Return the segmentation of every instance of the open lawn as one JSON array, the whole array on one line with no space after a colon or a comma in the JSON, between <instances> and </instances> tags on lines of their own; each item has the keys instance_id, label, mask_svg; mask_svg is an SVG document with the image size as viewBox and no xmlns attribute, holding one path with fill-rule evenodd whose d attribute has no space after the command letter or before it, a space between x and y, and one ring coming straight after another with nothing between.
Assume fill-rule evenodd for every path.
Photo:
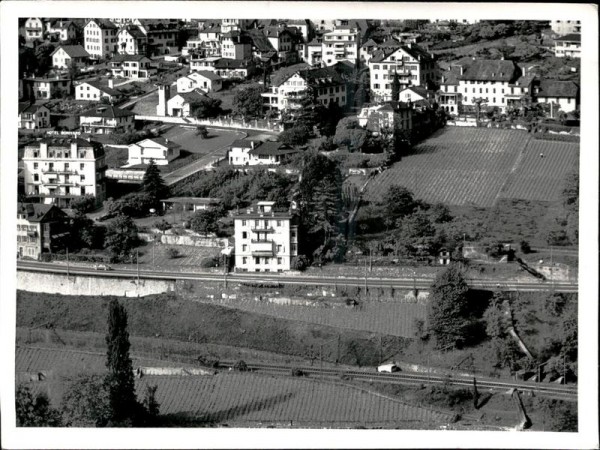
<instances>
[{"instance_id":1,"label":"open lawn","mask_svg":"<svg viewBox=\"0 0 600 450\"><path fill-rule=\"evenodd\" d=\"M450 205L488 207L493 206L499 198L511 198L529 200L558 200L561 191L563 178L573 169L578 157L578 144L533 140L529 134L518 130L446 127L415 147L412 151L369 183L365 199L378 202L391 184L402 185L413 191L416 197L429 202L441 202ZM544 158L540 158L540 153L544 153Z\"/></svg>"}]
</instances>

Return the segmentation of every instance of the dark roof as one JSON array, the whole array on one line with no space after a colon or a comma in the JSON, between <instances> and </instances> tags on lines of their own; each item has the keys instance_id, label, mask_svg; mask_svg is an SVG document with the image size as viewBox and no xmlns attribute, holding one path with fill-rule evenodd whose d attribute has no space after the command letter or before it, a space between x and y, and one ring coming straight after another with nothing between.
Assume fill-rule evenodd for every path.
<instances>
[{"instance_id":1,"label":"dark roof","mask_svg":"<svg viewBox=\"0 0 600 450\"><path fill-rule=\"evenodd\" d=\"M111 88L106 85L101 84L99 81L87 81L85 82L80 83L83 84L87 84L96 88L107 94L111 95L112 96L120 96L124 94L121 91Z\"/></svg>"},{"instance_id":2,"label":"dark roof","mask_svg":"<svg viewBox=\"0 0 600 450\"><path fill-rule=\"evenodd\" d=\"M518 68L513 61L507 60L475 60L459 79L466 80L474 80L497 81L509 82L515 80L519 74L518 73Z\"/></svg>"},{"instance_id":3,"label":"dark roof","mask_svg":"<svg viewBox=\"0 0 600 450\"><path fill-rule=\"evenodd\" d=\"M368 39L364 44L362 44L361 48L366 47L364 48L368 47L377 46L378 44L374 41L372 39Z\"/></svg>"},{"instance_id":4,"label":"dark roof","mask_svg":"<svg viewBox=\"0 0 600 450\"><path fill-rule=\"evenodd\" d=\"M69 20L65 21L66 20L55 20L57 21L52 21L51 24L50 28L55 29L67 29L71 26L75 26L76 27L75 23Z\"/></svg>"},{"instance_id":5,"label":"dark roof","mask_svg":"<svg viewBox=\"0 0 600 450\"><path fill-rule=\"evenodd\" d=\"M322 38L316 37L306 45L311 46L321 46L322 44Z\"/></svg>"},{"instance_id":6,"label":"dark roof","mask_svg":"<svg viewBox=\"0 0 600 450\"><path fill-rule=\"evenodd\" d=\"M25 213L29 222L43 222L48 214L53 208L55 209L54 213L56 213L65 217L67 216L61 209L52 204L32 203L23 203L19 202L17 205L17 212L22 214Z\"/></svg>"},{"instance_id":7,"label":"dark roof","mask_svg":"<svg viewBox=\"0 0 600 450\"><path fill-rule=\"evenodd\" d=\"M196 71L192 72L195 73L204 77L212 81L215 81L222 80L222 77L212 71Z\"/></svg>"},{"instance_id":8,"label":"dark roof","mask_svg":"<svg viewBox=\"0 0 600 450\"><path fill-rule=\"evenodd\" d=\"M431 96L431 92L429 91L425 88L418 86L410 86L403 90L410 90L414 92L422 97L426 99Z\"/></svg>"},{"instance_id":9,"label":"dark roof","mask_svg":"<svg viewBox=\"0 0 600 450\"><path fill-rule=\"evenodd\" d=\"M555 39L555 41L560 41L577 42L581 43L581 36L582 35L573 33L574 34L568 34L559 38Z\"/></svg>"},{"instance_id":10,"label":"dark roof","mask_svg":"<svg viewBox=\"0 0 600 450\"><path fill-rule=\"evenodd\" d=\"M444 80L444 81L439 84L446 85L459 85L459 76L456 72L451 70L447 70L442 72L441 75Z\"/></svg>"},{"instance_id":11,"label":"dark roof","mask_svg":"<svg viewBox=\"0 0 600 450\"><path fill-rule=\"evenodd\" d=\"M380 50L376 50L373 54L371 59L369 60L369 64L372 63L378 63L383 61L398 50L399 46L398 48L394 48L390 49L388 46L388 48Z\"/></svg>"},{"instance_id":12,"label":"dark roof","mask_svg":"<svg viewBox=\"0 0 600 450\"><path fill-rule=\"evenodd\" d=\"M271 84L276 87L280 85L296 73L302 70L307 69L311 67L308 63L300 63L290 66L281 68L274 72L271 76Z\"/></svg>"},{"instance_id":13,"label":"dark roof","mask_svg":"<svg viewBox=\"0 0 600 450\"><path fill-rule=\"evenodd\" d=\"M36 104L37 103L24 102L20 102L18 106L18 110L19 114L24 113L34 113L38 111L41 107L46 105L44 103L40 103Z\"/></svg>"},{"instance_id":14,"label":"dark roof","mask_svg":"<svg viewBox=\"0 0 600 450\"><path fill-rule=\"evenodd\" d=\"M190 103L196 101L206 98L206 96L203 92L198 89L189 92L177 94L175 96L179 95L180 96L186 101L184 102Z\"/></svg>"},{"instance_id":15,"label":"dark roof","mask_svg":"<svg viewBox=\"0 0 600 450\"><path fill-rule=\"evenodd\" d=\"M190 204L203 205L218 204L222 202L220 198L191 197L172 197L168 198L159 200L162 202L173 203L185 203Z\"/></svg>"},{"instance_id":16,"label":"dark roof","mask_svg":"<svg viewBox=\"0 0 600 450\"><path fill-rule=\"evenodd\" d=\"M297 152L297 150L292 149L288 146L280 142L275 142L269 141L261 144L249 152L249 154L256 155L266 155L268 156L289 154Z\"/></svg>"},{"instance_id":17,"label":"dark roof","mask_svg":"<svg viewBox=\"0 0 600 450\"><path fill-rule=\"evenodd\" d=\"M401 48L407 53L416 59L423 60L433 60L433 57L421 47L415 44L408 45L402 45Z\"/></svg>"},{"instance_id":18,"label":"dark roof","mask_svg":"<svg viewBox=\"0 0 600 450\"><path fill-rule=\"evenodd\" d=\"M62 45L56 49L52 54L53 56L58 50L62 49L72 58L83 58L90 57L90 54L86 51L84 47L80 45Z\"/></svg>"},{"instance_id":19,"label":"dark roof","mask_svg":"<svg viewBox=\"0 0 600 450\"><path fill-rule=\"evenodd\" d=\"M94 22L101 28L104 29L114 29L119 28L113 23L107 19L90 19L86 24L86 25L93 21Z\"/></svg>"},{"instance_id":20,"label":"dark roof","mask_svg":"<svg viewBox=\"0 0 600 450\"><path fill-rule=\"evenodd\" d=\"M197 32L202 33L220 33L221 31L221 26L219 25L213 25L207 28L201 29Z\"/></svg>"},{"instance_id":21,"label":"dark roof","mask_svg":"<svg viewBox=\"0 0 600 450\"><path fill-rule=\"evenodd\" d=\"M171 21L171 19L138 19L138 21L142 27L146 28L149 31L153 31L168 30L170 31L178 27L177 21Z\"/></svg>"},{"instance_id":22,"label":"dark roof","mask_svg":"<svg viewBox=\"0 0 600 450\"><path fill-rule=\"evenodd\" d=\"M386 49L397 49L401 47L401 43L395 39L391 37L390 37L379 45L379 48Z\"/></svg>"},{"instance_id":23,"label":"dark roof","mask_svg":"<svg viewBox=\"0 0 600 450\"><path fill-rule=\"evenodd\" d=\"M134 114L132 111L118 108L114 106L103 105L88 110L81 113L80 115L86 117L99 117L112 118L133 116Z\"/></svg>"},{"instance_id":24,"label":"dark roof","mask_svg":"<svg viewBox=\"0 0 600 450\"><path fill-rule=\"evenodd\" d=\"M252 146L252 142L254 142L254 145L257 146L263 143L262 142L262 141L255 140L240 139L233 141L230 145L230 147L241 148L251 148Z\"/></svg>"},{"instance_id":25,"label":"dark roof","mask_svg":"<svg viewBox=\"0 0 600 450\"><path fill-rule=\"evenodd\" d=\"M274 47L269 40L260 30L254 29L246 32L247 36L251 39L252 43L258 52L263 53L268 52L275 51Z\"/></svg>"},{"instance_id":26,"label":"dark roof","mask_svg":"<svg viewBox=\"0 0 600 450\"><path fill-rule=\"evenodd\" d=\"M356 69L355 64L349 61L345 60L341 61L338 61L335 65L329 66L341 75L351 75L355 73Z\"/></svg>"},{"instance_id":27,"label":"dark roof","mask_svg":"<svg viewBox=\"0 0 600 450\"><path fill-rule=\"evenodd\" d=\"M144 55L138 54L134 55L122 54L118 54L114 56L113 55L112 61L115 62L136 61L140 61L143 59L150 59Z\"/></svg>"},{"instance_id":28,"label":"dark roof","mask_svg":"<svg viewBox=\"0 0 600 450\"><path fill-rule=\"evenodd\" d=\"M138 26L127 26L120 30L121 31L119 32L126 31L134 38L138 39L142 39L146 38L146 35L142 32Z\"/></svg>"},{"instance_id":29,"label":"dark roof","mask_svg":"<svg viewBox=\"0 0 600 450\"><path fill-rule=\"evenodd\" d=\"M546 97L561 97L576 98L579 90L579 86L575 82L571 81L545 80L540 81L540 89L537 96Z\"/></svg>"}]
</instances>

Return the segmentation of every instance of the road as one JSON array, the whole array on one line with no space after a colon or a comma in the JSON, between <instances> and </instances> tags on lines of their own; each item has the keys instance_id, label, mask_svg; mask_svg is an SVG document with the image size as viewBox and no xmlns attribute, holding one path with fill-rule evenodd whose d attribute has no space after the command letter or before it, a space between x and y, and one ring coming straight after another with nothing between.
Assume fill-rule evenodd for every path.
<instances>
[{"instance_id":1,"label":"road","mask_svg":"<svg viewBox=\"0 0 600 450\"><path fill-rule=\"evenodd\" d=\"M432 278L391 278L327 276L315 276L268 273L238 273L220 274L201 272L185 272L148 270L140 268L139 272L134 269L124 269L120 268L108 271L99 271L89 267L59 265L55 264L30 261L17 261L17 270L25 270L54 273L68 273L72 275L90 275L106 277L135 278L139 275L140 279L179 280L210 281L244 283L268 283L289 285L332 286L350 286L375 288L413 289L415 288L425 290L431 287ZM571 293L579 292L577 283L561 282L497 282L492 280L476 279L468 279L470 287L478 289L512 291L547 291Z\"/></svg>"}]
</instances>

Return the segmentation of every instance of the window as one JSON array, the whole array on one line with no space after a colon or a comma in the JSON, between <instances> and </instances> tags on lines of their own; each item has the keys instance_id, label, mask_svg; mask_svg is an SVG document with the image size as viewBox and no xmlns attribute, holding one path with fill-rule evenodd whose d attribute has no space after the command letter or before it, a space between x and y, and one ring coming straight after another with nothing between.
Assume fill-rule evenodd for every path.
<instances>
[{"instance_id":1,"label":"window","mask_svg":"<svg viewBox=\"0 0 600 450\"><path fill-rule=\"evenodd\" d=\"M293 243L291 245L291 250L292 252L296 252L297 250L297 244Z\"/></svg>"},{"instance_id":2,"label":"window","mask_svg":"<svg viewBox=\"0 0 600 450\"><path fill-rule=\"evenodd\" d=\"M260 264L260 259L259 257L255 257L255 264Z\"/></svg>"},{"instance_id":3,"label":"window","mask_svg":"<svg viewBox=\"0 0 600 450\"><path fill-rule=\"evenodd\" d=\"M248 245L244 244L242 246L242 251L245 252L247 251L247 246Z\"/></svg>"},{"instance_id":4,"label":"window","mask_svg":"<svg viewBox=\"0 0 600 450\"><path fill-rule=\"evenodd\" d=\"M259 225L259 220L255 220L255 227L257 227L258 229Z\"/></svg>"},{"instance_id":5,"label":"window","mask_svg":"<svg viewBox=\"0 0 600 450\"><path fill-rule=\"evenodd\" d=\"M81 177L80 175L81 181L85 181L85 175L81 175Z\"/></svg>"},{"instance_id":6,"label":"window","mask_svg":"<svg viewBox=\"0 0 600 450\"><path fill-rule=\"evenodd\" d=\"M243 257L242 260L242 264L245 265L247 264L247 257Z\"/></svg>"},{"instance_id":7,"label":"window","mask_svg":"<svg viewBox=\"0 0 600 450\"><path fill-rule=\"evenodd\" d=\"M33 176L34 181L39 181L39 174L34 174L34 178Z\"/></svg>"},{"instance_id":8,"label":"window","mask_svg":"<svg viewBox=\"0 0 600 450\"><path fill-rule=\"evenodd\" d=\"M282 222L281 220L277 220L277 226L280 227L282 226Z\"/></svg>"},{"instance_id":9,"label":"window","mask_svg":"<svg viewBox=\"0 0 600 450\"><path fill-rule=\"evenodd\" d=\"M280 253L282 250L282 245L277 245L277 253Z\"/></svg>"},{"instance_id":10,"label":"window","mask_svg":"<svg viewBox=\"0 0 600 450\"><path fill-rule=\"evenodd\" d=\"M283 258L279 257L277 259L277 264L280 265L282 264L282 259Z\"/></svg>"},{"instance_id":11,"label":"window","mask_svg":"<svg viewBox=\"0 0 600 450\"><path fill-rule=\"evenodd\" d=\"M247 239L247 232L242 232L242 237L243 239Z\"/></svg>"},{"instance_id":12,"label":"window","mask_svg":"<svg viewBox=\"0 0 600 450\"><path fill-rule=\"evenodd\" d=\"M35 168L33 169L38 169L38 163L36 163L38 162L34 163L33 167Z\"/></svg>"}]
</instances>

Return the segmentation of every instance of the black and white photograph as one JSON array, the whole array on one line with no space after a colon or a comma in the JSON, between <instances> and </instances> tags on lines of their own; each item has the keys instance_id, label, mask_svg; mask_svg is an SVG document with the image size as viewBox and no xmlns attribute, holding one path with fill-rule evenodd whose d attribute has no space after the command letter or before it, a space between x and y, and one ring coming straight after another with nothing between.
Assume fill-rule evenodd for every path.
<instances>
[{"instance_id":1,"label":"black and white photograph","mask_svg":"<svg viewBox=\"0 0 600 450\"><path fill-rule=\"evenodd\" d=\"M598 448L598 10L593 4L474 4L278 2L7 2L2 5L2 410L3 448L126 448L471 447ZM169 441L176 433L191 433L189 441Z\"/></svg>"}]
</instances>

